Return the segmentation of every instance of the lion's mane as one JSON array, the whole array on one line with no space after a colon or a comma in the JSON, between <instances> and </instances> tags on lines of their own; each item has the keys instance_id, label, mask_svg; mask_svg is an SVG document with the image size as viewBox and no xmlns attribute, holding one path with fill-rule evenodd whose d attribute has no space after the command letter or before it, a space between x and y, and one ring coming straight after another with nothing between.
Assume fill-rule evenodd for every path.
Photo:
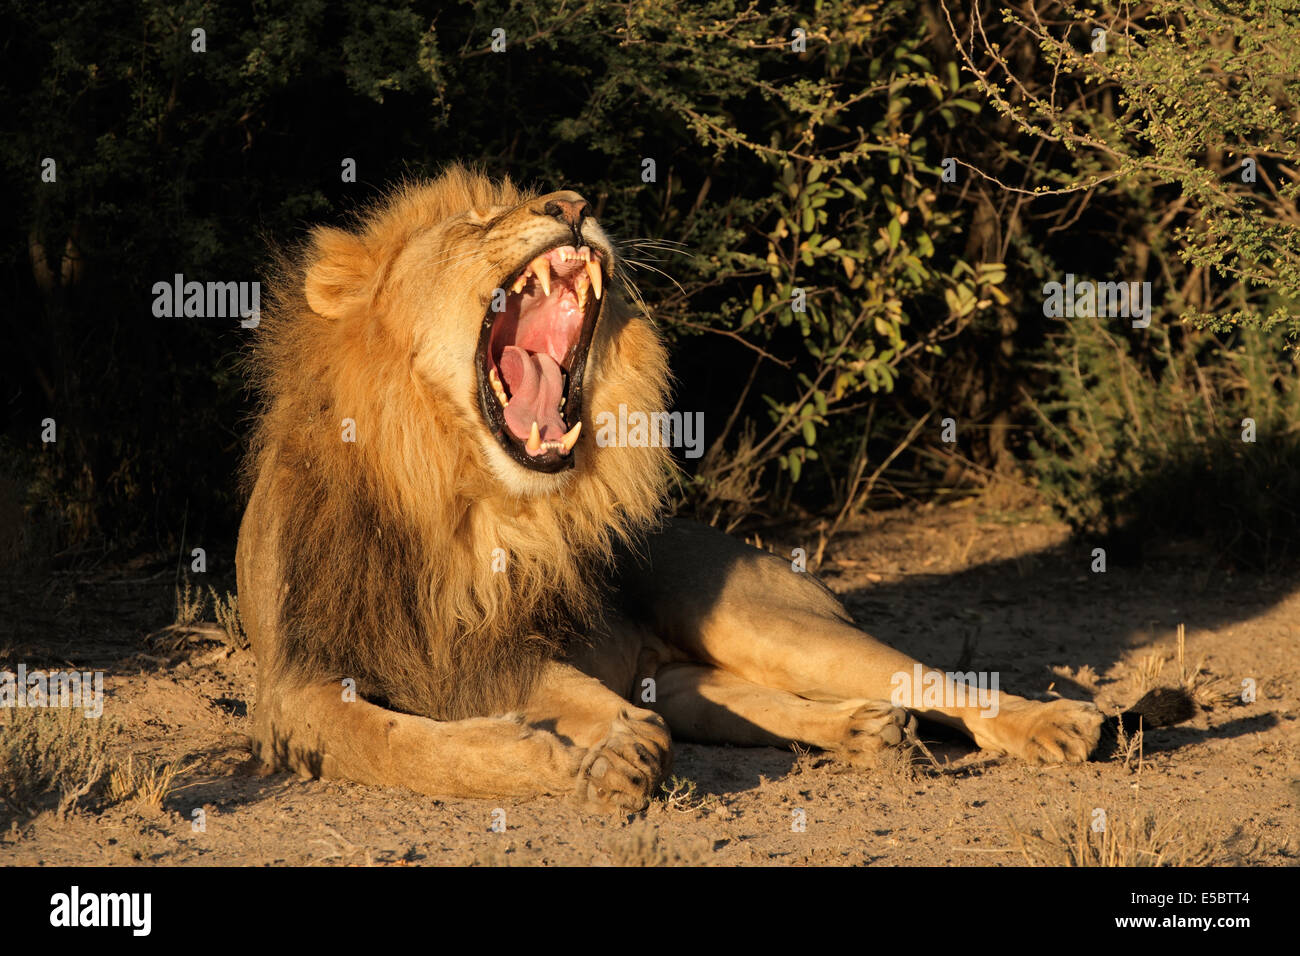
<instances>
[{"instance_id":1,"label":"lion's mane","mask_svg":"<svg viewBox=\"0 0 1300 956\"><path fill-rule=\"evenodd\" d=\"M479 443L483 427L473 394L456 395L411 373L412 330L393 317L413 312L392 307L404 288L396 256L409 237L471 207L515 206L532 198L512 185L455 166L433 181L403 184L357 218L345 244L318 239L279 257L249 359L250 378L260 394L260 413L245 468L245 484L267 483L283 590L277 611L278 644L272 660L258 662L286 680L356 680L358 692L400 710L443 720L505 712L523 703L543 663L599 620L613 547L630 543L657 520L671 472L671 459L663 448L600 448L592 438L594 409L664 409L668 377L665 351L651 323L612 289L588 359L583 435L575 466L557 493L514 496L494 477ZM360 291L347 315L326 319L311 309L304 290L315 269L331 281L357 281ZM462 269L471 283L472 246L424 268ZM356 422L356 442L341 441L341 421ZM478 328L446 328L445 335L476 335Z\"/></svg>"}]
</instances>

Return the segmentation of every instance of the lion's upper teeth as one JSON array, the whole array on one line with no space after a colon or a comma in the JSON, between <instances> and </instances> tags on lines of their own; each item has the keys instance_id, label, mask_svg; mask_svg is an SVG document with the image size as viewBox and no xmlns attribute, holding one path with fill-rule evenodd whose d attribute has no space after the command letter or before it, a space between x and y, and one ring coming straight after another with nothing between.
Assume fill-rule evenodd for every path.
<instances>
[{"instance_id":1,"label":"lion's upper teeth","mask_svg":"<svg viewBox=\"0 0 1300 956\"><path fill-rule=\"evenodd\" d=\"M571 288L580 309L585 309L590 289L599 301L603 295L603 275L600 264L600 253L586 245L576 248L567 245L558 246L529 262L510 288L511 294L519 294L526 288L530 279L535 279L544 297L551 297L555 263L582 262L584 268L573 274L566 269L561 272L562 282Z\"/></svg>"},{"instance_id":2,"label":"lion's upper teeth","mask_svg":"<svg viewBox=\"0 0 1300 956\"><path fill-rule=\"evenodd\" d=\"M535 272L538 279L546 296L550 296L550 264L545 256L540 256L532 263L530 268Z\"/></svg>"}]
</instances>

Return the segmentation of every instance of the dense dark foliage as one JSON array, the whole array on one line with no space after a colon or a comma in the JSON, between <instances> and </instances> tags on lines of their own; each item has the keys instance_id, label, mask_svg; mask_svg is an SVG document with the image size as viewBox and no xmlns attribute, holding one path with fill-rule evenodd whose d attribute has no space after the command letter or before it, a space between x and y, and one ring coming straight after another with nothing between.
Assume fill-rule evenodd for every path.
<instances>
[{"instance_id":1,"label":"dense dark foliage","mask_svg":"<svg viewBox=\"0 0 1300 956\"><path fill-rule=\"evenodd\" d=\"M993 482L1035 483L1081 530L1131 534L1207 532L1243 558L1284 556L1296 531L1296 368L1286 345L1297 315L1296 132L1300 57L1292 3L1254 0L1237 14L1197 3L1083 11L1067 3L1015 7L920 0L775 4L551 2L399 3L5 2L0 264L5 300L3 491L23 510L26 549L159 548L231 533L238 515L235 475L250 407L236 360L247 334L234 319L155 318L152 287L178 274L205 282L259 279L273 242L294 241L312 221L338 221L401 176L425 175L458 158L537 186L580 188L624 244L642 293L674 341L679 407L706 412L709 454L690 462L683 503L712 521L801 509L825 516L829 530L863 507ZM1152 323L1044 317L1042 285L1066 275L1153 282ZM1238 171L1248 154L1261 174L1247 185ZM1258 423L1255 444L1240 441L1244 417ZM1108 49L1096 52L1092 29L1107 29ZM57 443L41 442L45 419L56 423ZM343 160L356 160L356 182L343 181Z\"/></svg>"}]
</instances>

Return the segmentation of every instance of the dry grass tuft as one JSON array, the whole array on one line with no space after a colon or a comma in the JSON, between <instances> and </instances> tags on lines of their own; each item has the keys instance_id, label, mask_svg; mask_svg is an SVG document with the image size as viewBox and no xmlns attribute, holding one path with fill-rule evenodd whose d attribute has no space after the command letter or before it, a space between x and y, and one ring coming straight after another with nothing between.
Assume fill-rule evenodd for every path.
<instances>
[{"instance_id":1,"label":"dry grass tuft","mask_svg":"<svg viewBox=\"0 0 1300 956\"><path fill-rule=\"evenodd\" d=\"M1122 760L1124 768L1131 771L1135 770L1140 778L1144 763L1144 730L1141 719L1137 730L1130 735L1126 730L1122 720L1115 720L1117 736L1115 757Z\"/></svg>"},{"instance_id":2,"label":"dry grass tuft","mask_svg":"<svg viewBox=\"0 0 1300 956\"><path fill-rule=\"evenodd\" d=\"M1177 813L1158 817L1149 810L1141 814L1107 809L1103 829L1093 830L1094 812L1082 804L1074 814L1045 818L1044 828L1024 829L1008 818L1006 826L1013 843L1029 866L1070 867L1208 866L1234 862L1223 841L1208 821L1200 819L1185 820ZM1243 850L1248 856L1257 848L1257 841Z\"/></svg>"},{"instance_id":3,"label":"dry grass tuft","mask_svg":"<svg viewBox=\"0 0 1300 956\"><path fill-rule=\"evenodd\" d=\"M791 752L795 755L795 759L789 771L790 775L799 775L816 769L828 762L830 758L824 754L798 742L793 742L789 745Z\"/></svg>"},{"instance_id":4,"label":"dry grass tuft","mask_svg":"<svg viewBox=\"0 0 1300 956\"><path fill-rule=\"evenodd\" d=\"M201 620L206 604L207 599L201 588L193 587L187 576L184 582L183 590L179 586L175 591L176 614L173 626L184 626L197 623Z\"/></svg>"},{"instance_id":5,"label":"dry grass tuft","mask_svg":"<svg viewBox=\"0 0 1300 956\"><path fill-rule=\"evenodd\" d=\"M193 770L197 763L182 767L180 760L166 763L143 757L138 767L132 754L125 763L118 762L110 774L108 790L109 799L115 803L129 802L152 812L160 812L168 796L176 790L175 783L177 779Z\"/></svg>"},{"instance_id":6,"label":"dry grass tuft","mask_svg":"<svg viewBox=\"0 0 1300 956\"><path fill-rule=\"evenodd\" d=\"M206 596L200 588L194 588L187 577L183 586L175 589L176 614L173 623L150 634L146 639L151 647L173 652L207 641L218 641L232 650L247 649L250 645L239 615L237 593L227 592L223 598L214 588L209 586ZM203 619L210 599L216 623Z\"/></svg>"},{"instance_id":7,"label":"dry grass tuft","mask_svg":"<svg viewBox=\"0 0 1300 956\"><path fill-rule=\"evenodd\" d=\"M1179 675L1179 684L1202 709L1210 710L1239 702L1237 696L1227 680L1212 675L1206 666L1206 658L1203 654L1194 666L1187 666L1185 634L1185 626L1180 622L1177 632L1177 660Z\"/></svg>"},{"instance_id":8,"label":"dry grass tuft","mask_svg":"<svg viewBox=\"0 0 1300 956\"><path fill-rule=\"evenodd\" d=\"M1213 675L1206 666L1207 658L1204 654L1194 664L1189 665L1186 653L1186 638L1185 625L1180 623L1177 628L1177 643L1174 657L1158 650L1150 652L1137 659L1134 668L1133 680L1139 697L1149 690L1166 685L1170 682L1161 680L1167 664L1176 663L1177 672L1171 679L1181 688L1205 711L1235 704L1238 700L1237 694L1228 680Z\"/></svg>"},{"instance_id":9,"label":"dry grass tuft","mask_svg":"<svg viewBox=\"0 0 1300 956\"><path fill-rule=\"evenodd\" d=\"M65 818L82 798L92 795L101 785L109 768L108 742L118 727L108 720L85 717L79 709L7 709L0 713L0 806L19 818L34 815L47 807L51 797L56 797L54 808L60 819Z\"/></svg>"},{"instance_id":10,"label":"dry grass tuft","mask_svg":"<svg viewBox=\"0 0 1300 956\"><path fill-rule=\"evenodd\" d=\"M243 628L238 607L238 595L234 592L227 592L224 598L220 597L214 589L209 588L213 603L214 615L226 634L229 646L238 649L247 649L250 645L249 639Z\"/></svg>"},{"instance_id":11,"label":"dry grass tuft","mask_svg":"<svg viewBox=\"0 0 1300 956\"><path fill-rule=\"evenodd\" d=\"M1164 666L1169 659L1167 655L1159 651L1152 651L1139 658L1136 663L1134 678L1139 696L1149 690L1160 685L1160 677L1163 672Z\"/></svg>"},{"instance_id":12,"label":"dry grass tuft","mask_svg":"<svg viewBox=\"0 0 1300 956\"><path fill-rule=\"evenodd\" d=\"M1085 664L1077 668L1072 668L1067 665L1055 665L1050 668L1051 672L1060 679L1074 685L1081 690L1095 696L1099 690L1100 677L1091 665ZM957 670L962 668L953 668Z\"/></svg>"},{"instance_id":13,"label":"dry grass tuft","mask_svg":"<svg viewBox=\"0 0 1300 956\"><path fill-rule=\"evenodd\" d=\"M666 808L683 813L692 813L711 809L718 804L716 796L709 794L699 794L696 782L673 775L670 780L661 784L659 797Z\"/></svg>"}]
</instances>

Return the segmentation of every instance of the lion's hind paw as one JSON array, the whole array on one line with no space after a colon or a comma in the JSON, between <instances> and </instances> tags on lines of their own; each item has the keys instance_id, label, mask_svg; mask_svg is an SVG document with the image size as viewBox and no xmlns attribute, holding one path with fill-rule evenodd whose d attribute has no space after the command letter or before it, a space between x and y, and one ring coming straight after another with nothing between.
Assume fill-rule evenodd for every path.
<instances>
[{"instance_id":1,"label":"lion's hind paw","mask_svg":"<svg viewBox=\"0 0 1300 956\"><path fill-rule=\"evenodd\" d=\"M893 748L908 749L915 734L916 719L905 710L884 701L847 701L844 706L846 712L842 743L833 750L837 757L855 767L873 767L878 765L883 754Z\"/></svg>"}]
</instances>

